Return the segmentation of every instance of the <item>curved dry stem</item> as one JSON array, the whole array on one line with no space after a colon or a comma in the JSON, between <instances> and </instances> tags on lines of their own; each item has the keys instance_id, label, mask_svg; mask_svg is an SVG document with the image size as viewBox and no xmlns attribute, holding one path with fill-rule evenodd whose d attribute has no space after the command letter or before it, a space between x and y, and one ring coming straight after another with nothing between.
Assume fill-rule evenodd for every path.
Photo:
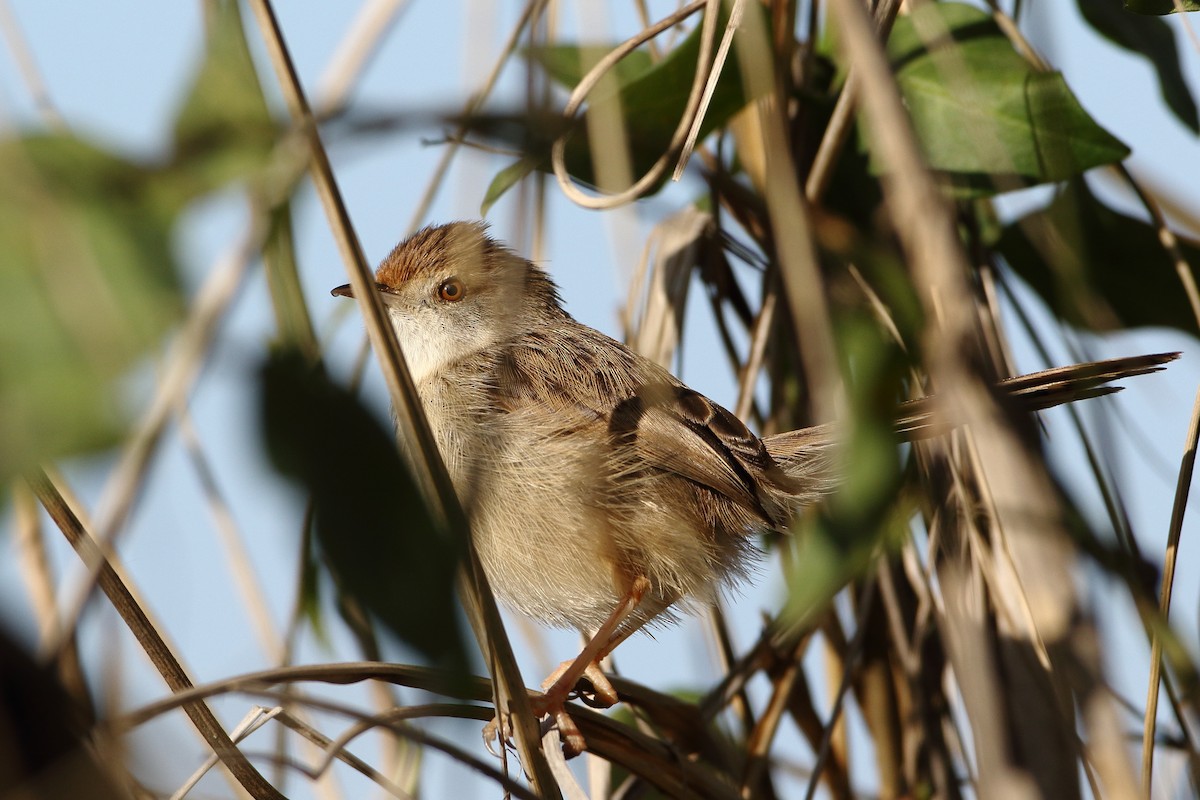
<instances>
[{"instance_id":1,"label":"curved dry stem","mask_svg":"<svg viewBox=\"0 0 1200 800\"><path fill-rule=\"evenodd\" d=\"M572 182L565 163L565 148L570 132L566 131L554 141L551 152L551 163L554 174L565 196L581 207L595 210L616 208L637 199L659 182L676 153L682 147L698 111L708 76L720 0L696 0L688 5L627 40L605 56L582 78L572 93L561 115L568 124L574 122L576 114L587 96L617 63L636 48L705 7L699 61L685 110L666 150L649 170L630 187L616 194L604 196L592 196L581 191Z\"/></svg>"},{"instance_id":2,"label":"curved dry stem","mask_svg":"<svg viewBox=\"0 0 1200 800\"><path fill-rule=\"evenodd\" d=\"M401 782L395 769L378 770L360 758L346 751L342 751L337 754L337 759L348 765L396 797L407 798L412 797L400 787ZM280 724L295 732L313 745L323 750L328 749L331 740L310 725L278 706L275 710L279 712L276 717ZM278 751L281 757L283 751Z\"/></svg>"},{"instance_id":3,"label":"curved dry stem","mask_svg":"<svg viewBox=\"0 0 1200 800\"><path fill-rule=\"evenodd\" d=\"M468 754L446 750L446 745L411 727L392 725L372 716L322 698L311 697L281 688L274 688L274 684L310 681L344 685L369 680L381 680L452 697L471 700L487 700L493 695L488 681L479 677L460 684L448 681L442 672L430 668L373 662L354 662L265 670L196 686L147 705L108 721L114 733L121 734L184 705L212 697L236 693L305 704L320 710L334 711L363 723L377 724L417 742L433 746L473 766L479 762ZM589 709L572 704L567 707L587 739L590 753L624 767L671 795L735 799L738 795L727 779L712 766L716 759L702 759L698 764L683 758L669 745ZM613 680L623 699L650 712L656 724L681 735L699 735L695 714L686 712L692 706L615 676ZM435 704L427 707L441 709L438 715L480 720L490 719L494 712L490 707L473 705L451 706ZM698 740L703 752L715 752L716 742L702 738ZM502 773L493 770L486 773L493 777Z\"/></svg>"}]
</instances>

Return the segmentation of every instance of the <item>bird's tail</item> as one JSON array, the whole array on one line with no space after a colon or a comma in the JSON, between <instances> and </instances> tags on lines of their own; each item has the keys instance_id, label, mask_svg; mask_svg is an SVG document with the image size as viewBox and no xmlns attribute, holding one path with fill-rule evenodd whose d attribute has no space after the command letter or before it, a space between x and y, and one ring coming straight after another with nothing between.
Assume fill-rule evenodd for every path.
<instances>
[{"instance_id":1,"label":"bird's tail","mask_svg":"<svg viewBox=\"0 0 1200 800\"><path fill-rule=\"evenodd\" d=\"M998 393L1023 411L1038 411L1066 403L1119 392L1123 387L1111 385L1113 381L1159 371L1168 363L1178 358L1181 353L1173 352L1110 359L1055 368L1004 380L997 384ZM815 458L828 451L837 438L837 424L826 424L765 437L763 441L768 451L789 475L810 473ZM931 396L902 403L897 411L896 432L906 441L926 439L946 433L958 424L935 413Z\"/></svg>"}]
</instances>

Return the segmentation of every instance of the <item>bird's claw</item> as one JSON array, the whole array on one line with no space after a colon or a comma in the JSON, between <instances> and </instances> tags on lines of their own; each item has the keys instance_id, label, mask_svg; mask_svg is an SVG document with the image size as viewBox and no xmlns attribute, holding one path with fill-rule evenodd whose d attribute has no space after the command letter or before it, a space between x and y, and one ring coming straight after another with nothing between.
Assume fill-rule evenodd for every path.
<instances>
[{"instance_id":1,"label":"bird's claw","mask_svg":"<svg viewBox=\"0 0 1200 800\"><path fill-rule=\"evenodd\" d=\"M586 751L586 741L576 724L567 712L563 703L559 702L556 709L547 703L537 702L544 700L544 696L531 699L531 706L535 716L540 719L544 730L551 725L557 726L564 756L569 759L577 756ZM482 733L486 748L493 756L500 757L500 752L494 747L498 742L501 748L511 746L513 731L510 713L499 713L484 726Z\"/></svg>"},{"instance_id":2,"label":"bird's claw","mask_svg":"<svg viewBox=\"0 0 1200 800\"><path fill-rule=\"evenodd\" d=\"M616 704L619 698L615 689L596 663L589 664L582 675L590 685L590 690L582 690L575 686L561 686L558 682L573 662L567 661L562 664L543 683L544 694L530 697L530 705L534 715L545 723L557 725L562 743L563 753L566 758L572 758L586 751L586 741L578 727L565 708L566 700L573 695L592 708L608 708ZM488 750L494 755L499 756L492 744L499 742L502 747L509 745L513 733L510 714L499 713L483 728L483 737Z\"/></svg>"}]
</instances>

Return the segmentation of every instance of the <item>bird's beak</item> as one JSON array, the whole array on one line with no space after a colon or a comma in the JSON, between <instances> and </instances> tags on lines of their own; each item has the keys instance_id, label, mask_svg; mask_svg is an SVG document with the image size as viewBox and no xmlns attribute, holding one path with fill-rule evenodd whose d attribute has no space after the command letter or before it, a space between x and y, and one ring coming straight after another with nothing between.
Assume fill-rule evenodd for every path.
<instances>
[{"instance_id":1,"label":"bird's beak","mask_svg":"<svg viewBox=\"0 0 1200 800\"><path fill-rule=\"evenodd\" d=\"M344 284L331 290L331 296L340 296L353 298L354 296L352 288L350 284ZM382 294L398 294L397 290L386 284L382 283L375 283L375 289Z\"/></svg>"}]
</instances>

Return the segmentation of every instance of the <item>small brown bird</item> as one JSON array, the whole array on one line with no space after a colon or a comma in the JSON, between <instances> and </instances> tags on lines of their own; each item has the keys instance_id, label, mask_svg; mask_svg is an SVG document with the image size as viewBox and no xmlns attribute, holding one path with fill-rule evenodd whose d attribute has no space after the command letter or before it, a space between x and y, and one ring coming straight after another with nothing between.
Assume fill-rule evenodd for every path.
<instances>
[{"instance_id":1,"label":"small brown bird","mask_svg":"<svg viewBox=\"0 0 1200 800\"><path fill-rule=\"evenodd\" d=\"M547 678L545 694L534 699L535 712L556 717L568 752L583 751L585 743L562 707L583 674L594 686L597 705L613 705L618 697L596 664L628 636L650 621L667 621L710 604L722 588L744 577L755 553L755 534L787 530L795 512L830 491L837 481L829 459L836 432L830 425L759 438L730 412L683 384L666 370L565 313L554 284L544 272L488 236L483 222L459 222L423 229L396 247L378 269L375 282L393 325L449 473L470 520L476 546L495 592L511 608L547 624L576 628L592 636L581 654ZM1105 382L1155 370L1173 354L1079 365L1006 381L1002 388L1034 409L1116 390ZM934 424L923 409L913 404L897 427L913 437ZM350 297L350 286L340 286L331 293Z\"/></svg>"}]
</instances>

